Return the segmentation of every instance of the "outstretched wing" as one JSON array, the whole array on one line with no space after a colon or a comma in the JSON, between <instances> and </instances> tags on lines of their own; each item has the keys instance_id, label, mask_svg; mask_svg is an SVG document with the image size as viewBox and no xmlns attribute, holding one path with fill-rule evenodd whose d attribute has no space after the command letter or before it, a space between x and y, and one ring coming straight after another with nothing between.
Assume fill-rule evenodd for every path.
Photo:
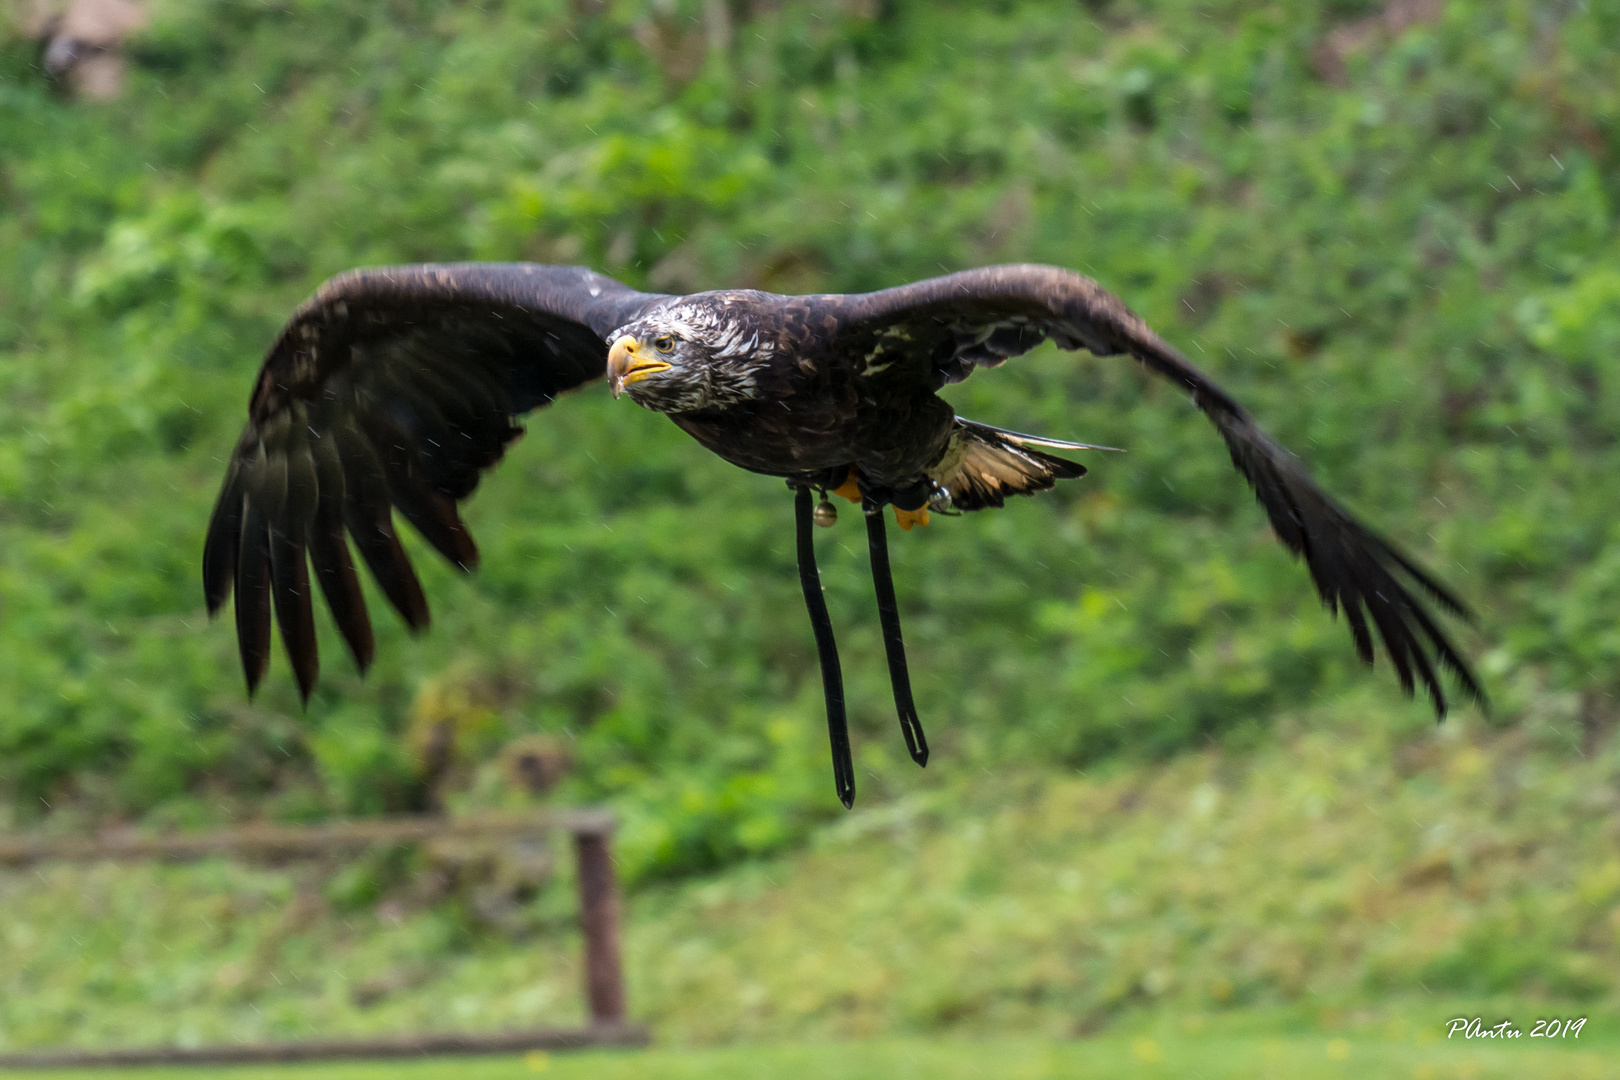
<instances>
[{"instance_id":1,"label":"outstretched wing","mask_svg":"<svg viewBox=\"0 0 1620 1080\"><path fill-rule=\"evenodd\" d=\"M269 351L250 403L248 423L232 457L205 543L203 577L209 613L215 613L235 589L237 635L250 694L268 669L272 606L302 695L307 698L319 673L309 574L311 564L340 630L363 670L375 651L370 623L345 534L351 538L388 599L413 629L425 628L430 616L420 585L395 532L391 507L399 510L447 559L467 570L477 564L477 550L455 509L521 431L514 418L605 372L608 334L659 300L583 268L514 264L430 264L349 271L330 280L296 312Z\"/></svg>"},{"instance_id":2,"label":"outstretched wing","mask_svg":"<svg viewBox=\"0 0 1620 1080\"><path fill-rule=\"evenodd\" d=\"M1371 620L1408 695L1420 679L1443 717L1448 703L1435 667L1449 668L1469 697L1485 704L1477 679L1414 590L1451 614L1470 620L1467 609L1447 588L1316 486L1299 461L1262 431L1239 404L1150 329L1118 299L1089 278L1050 266L1012 265L971 270L865 295L821 298L837 316L837 354L855 358L859 376L879 381L908 381L934 389L966 378L975 367L995 367L1049 339L1066 349L1085 348L1099 356L1126 353L1185 388L1224 437L1234 463L1254 489L1278 536L1295 555L1303 557L1324 602L1332 612L1344 611L1360 659L1373 663Z\"/></svg>"}]
</instances>

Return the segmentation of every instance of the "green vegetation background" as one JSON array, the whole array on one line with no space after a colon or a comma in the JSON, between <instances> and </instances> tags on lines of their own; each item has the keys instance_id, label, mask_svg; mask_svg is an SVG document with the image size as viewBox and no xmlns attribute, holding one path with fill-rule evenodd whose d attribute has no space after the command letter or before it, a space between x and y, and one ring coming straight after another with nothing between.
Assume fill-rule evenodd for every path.
<instances>
[{"instance_id":1,"label":"green vegetation background","mask_svg":"<svg viewBox=\"0 0 1620 1080\"><path fill-rule=\"evenodd\" d=\"M362 682L325 623L323 684L305 710L281 661L254 703L244 698L229 622L208 624L197 579L201 533L263 349L291 308L326 276L353 265L465 258L584 262L641 287L859 291L992 261L1048 261L1096 276L1217 377L1334 492L1451 581L1480 613L1480 631L1459 630L1494 699L1492 716L1462 708L1437 736L1425 704L1402 700L1387 668L1367 672L1267 527L1215 434L1176 391L1115 360L1044 350L951 390L958 411L999 425L1127 448L1058 493L896 537L892 551L915 684L936 757L925 774L910 766L895 729L864 554L851 520L821 537L824 578L844 652L864 808L921 800L1014 813L1073 768L1151 786L1159 760L1313 762L1303 732L1315 728L1394 770L1377 781L1426 799L1474 752L1479 828L1511 833L1512 875L1471 898L1480 920L1425 923L1434 956L1342 971L1359 994L1428 987L1595 1002L1614 994L1620 895L1611 729L1620 681L1620 236L1620 5L1180 2L984 3L523 2L472 4L165 0L133 50L127 94L111 104L73 103L42 84L30 43L0 46L0 824L68 829L118 819L182 825L412 810L426 797L408 731L434 709L456 718L470 770L455 801L468 807L510 800L489 760L506 739L537 731L568 742L578 764L557 798L610 802L626 815L621 867L632 886L701 906L694 877L838 834L812 644L796 590L786 491L710 457L664 420L589 388L545 411L467 509L485 568L462 578L414 544L437 621L416 640L381 614L378 665ZM1211 1000L1292 1000L1310 983L1305 964L1200 987ZM1078 1012L1152 999L1159 961L1145 954L1096 976L1124 980ZM1533 928L1550 937L1481 966L1478 949ZM1450 840L1457 866L1417 882L1461 886L1478 852ZM970 1005L917 1005L929 1024L976 1014ZM940 896L991 888L965 871ZM1300 855L1292 882L1333 873ZM1553 776L1538 803L1519 769ZM1307 793L1277 827L1311 821ZM1298 909L1301 927L1340 917Z\"/></svg>"}]
</instances>

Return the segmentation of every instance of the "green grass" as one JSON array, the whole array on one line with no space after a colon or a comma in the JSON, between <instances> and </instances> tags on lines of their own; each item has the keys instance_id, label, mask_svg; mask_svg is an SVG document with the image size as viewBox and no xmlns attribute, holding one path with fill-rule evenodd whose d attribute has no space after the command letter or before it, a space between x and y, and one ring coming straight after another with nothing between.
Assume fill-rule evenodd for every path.
<instances>
[{"instance_id":1,"label":"green grass","mask_svg":"<svg viewBox=\"0 0 1620 1080\"><path fill-rule=\"evenodd\" d=\"M777 1080L835 1076L843 1080L1059 1080L1187 1078L1191 1080L1332 1080L1373 1077L1407 1080L1609 1080L1620 1076L1615 1044L1544 1046L1507 1045L1467 1046L1434 1037L1420 1040L1330 1035L1253 1037L1145 1034L1066 1041L915 1039L804 1045L764 1045L711 1050L651 1050L422 1061L265 1067L120 1070L120 1080L163 1080L215 1075L231 1080L511 1080L633 1080L726 1080L767 1077ZM108 1072L88 1071L5 1072L16 1080L97 1080Z\"/></svg>"},{"instance_id":2,"label":"green grass","mask_svg":"<svg viewBox=\"0 0 1620 1080\"><path fill-rule=\"evenodd\" d=\"M1052 771L1001 772L857 812L819 831L804 852L630 894L624 937L631 1012L665 1045L701 1046L918 1037L1067 1038L1207 1024L1209 1031L1258 1036L1423 1033L1460 1014L1498 1018L1590 1015L1588 1039L1620 1027L1620 867L1612 840L1620 829L1611 755L1573 764L1519 732L1472 740L1459 727L1338 737L1334 717L1321 714L1277 742L1245 754L1213 752L1082 776ZM56 867L0 876L0 1047L190 1044L578 1022L582 997L570 881L559 875L531 905L529 932L516 938L458 921L452 906L412 904L408 893L374 907L319 906L294 928L284 921L295 886L287 871L211 865Z\"/></svg>"}]
</instances>

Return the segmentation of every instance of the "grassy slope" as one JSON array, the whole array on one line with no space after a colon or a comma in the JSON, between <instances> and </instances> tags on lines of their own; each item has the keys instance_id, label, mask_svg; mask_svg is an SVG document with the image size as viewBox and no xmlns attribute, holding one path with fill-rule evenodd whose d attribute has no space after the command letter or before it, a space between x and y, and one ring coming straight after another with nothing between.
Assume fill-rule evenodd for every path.
<instances>
[{"instance_id":1,"label":"grassy slope","mask_svg":"<svg viewBox=\"0 0 1620 1080\"><path fill-rule=\"evenodd\" d=\"M464 6L168 0L140 49L128 96L106 107L51 98L16 43L0 53L0 200L0 775L13 821L148 816L178 822L401 809L420 799L404 730L429 700L464 700L475 763L505 736L541 729L574 741L581 766L570 798L612 798L632 816L626 865L641 877L687 873L796 843L831 812L822 750L780 730L818 725L813 656L796 601L781 486L720 464L660 419L588 391L533 419L527 440L469 507L486 568L468 581L423 558L437 624L412 641L383 613L379 664L363 684L329 639L324 687L304 713L280 668L256 704L243 702L228 625L205 627L196 579L199 537L260 351L292 304L327 274L360 262L456 257L579 259L639 283L861 289L991 260L1040 259L1092 271L1209 366L1339 493L1453 579L1487 616L1478 650L1503 720L1601 729L1611 718L1620 642L1611 626L1620 577L1607 479L1615 473L1613 139L1617 105L1610 6L1448 5L1443 18L1354 52L1341 87L1318 74L1320 50L1365 4L884 5L785 5L699 33L700 4L611 4L594 20L561 1ZM961 411L1003 424L1128 447L1063 492L905 536L894 554L914 669L942 763L1086 762L1251 738L1301 702L1361 694L1402 711L1387 672L1367 674L1268 531L1207 423L1128 365L1046 351L952 389ZM896 749L863 557L847 526L824 538L829 599L843 639L869 798L917 784Z\"/></svg>"},{"instance_id":2,"label":"grassy slope","mask_svg":"<svg viewBox=\"0 0 1620 1080\"><path fill-rule=\"evenodd\" d=\"M1606 760L1571 768L1518 736L1477 744L1449 730L1411 741L1296 733L1253 756L1200 755L1090 778L1014 773L860 812L818 833L809 852L634 896L626 942L633 1010L667 1043L816 1040L936 1034L1067 1036L1098 1031L1259 1031L1408 1041L1432 1035L1451 1016L1590 1015L1589 1039L1615 1037L1620 960L1620 813ZM57 869L0 884L8 925L0 941L0 1028L10 1045L238 1040L327 1033L564 1022L579 1015L578 973L565 880L539 900L549 920L526 942L461 932L443 911L322 914L288 940L274 940L290 886L285 875L217 867ZM366 982L395 988L362 1008L353 991Z\"/></svg>"}]
</instances>

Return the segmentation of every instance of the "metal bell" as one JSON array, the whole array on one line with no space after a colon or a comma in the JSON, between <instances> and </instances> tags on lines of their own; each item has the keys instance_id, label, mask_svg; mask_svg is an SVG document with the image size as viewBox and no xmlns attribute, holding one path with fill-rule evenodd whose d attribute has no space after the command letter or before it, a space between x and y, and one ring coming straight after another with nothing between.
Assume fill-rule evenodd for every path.
<instances>
[{"instance_id":1,"label":"metal bell","mask_svg":"<svg viewBox=\"0 0 1620 1080\"><path fill-rule=\"evenodd\" d=\"M837 521L837 507L829 501L824 498L813 510L813 522L820 527L832 527Z\"/></svg>"}]
</instances>

